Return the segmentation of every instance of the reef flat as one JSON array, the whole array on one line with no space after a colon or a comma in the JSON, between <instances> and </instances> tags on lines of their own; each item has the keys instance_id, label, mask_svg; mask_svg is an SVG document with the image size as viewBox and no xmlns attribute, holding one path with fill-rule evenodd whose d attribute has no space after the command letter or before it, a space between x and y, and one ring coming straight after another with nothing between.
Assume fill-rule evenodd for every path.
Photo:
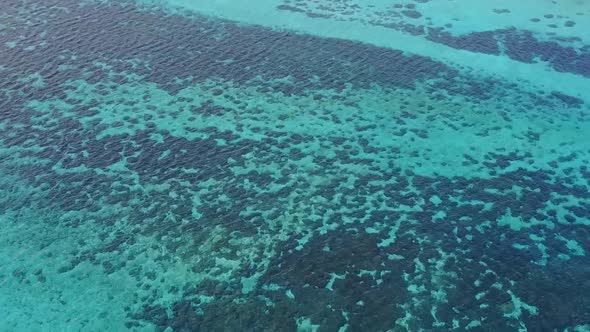
<instances>
[{"instance_id":1,"label":"reef flat","mask_svg":"<svg viewBox=\"0 0 590 332\"><path fill-rule=\"evenodd\" d=\"M590 187L590 43L586 34L590 7L586 1L534 2L479 4L457 1L452 7L444 1L260 1L253 4L224 1L95 1L51 0L35 2L7 0L0 14L0 331L380 331L590 331Z\"/></svg>"}]
</instances>

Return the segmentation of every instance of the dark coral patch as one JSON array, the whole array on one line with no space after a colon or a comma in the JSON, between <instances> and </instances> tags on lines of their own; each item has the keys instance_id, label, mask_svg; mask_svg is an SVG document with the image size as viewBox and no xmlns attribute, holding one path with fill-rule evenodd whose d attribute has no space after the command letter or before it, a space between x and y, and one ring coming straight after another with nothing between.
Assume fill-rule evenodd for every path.
<instances>
[{"instance_id":1,"label":"dark coral patch","mask_svg":"<svg viewBox=\"0 0 590 332\"><path fill-rule=\"evenodd\" d=\"M564 24L564 26L568 27L572 27L576 25L577 24L573 21L568 20L568 22L567 20Z\"/></svg>"},{"instance_id":2,"label":"dark coral patch","mask_svg":"<svg viewBox=\"0 0 590 332\"><path fill-rule=\"evenodd\" d=\"M582 99L572 96L567 95L560 92L554 91L553 90L550 95L555 98L566 104L568 107L577 108L583 105L585 103Z\"/></svg>"},{"instance_id":3,"label":"dark coral patch","mask_svg":"<svg viewBox=\"0 0 590 332\"><path fill-rule=\"evenodd\" d=\"M506 55L515 60L528 63L532 63L538 58L551 64L556 70L564 72L570 72L590 77L590 48L586 47L579 49L563 46L554 41L541 41L534 36L532 32L519 30L512 28L491 31L475 32L463 35L455 36L446 31L442 28L428 28L427 39L459 49L463 49L475 52L499 55L501 45L505 50ZM531 19L536 23L539 19ZM557 27L553 22L551 27Z\"/></svg>"},{"instance_id":4,"label":"dark coral patch","mask_svg":"<svg viewBox=\"0 0 590 332\"><path fill-rule=\"evenodd\" d=\"M428 32L427 39L453 47L453 48L470 50L471 51L489 54L499 54L500 50L495 33L490 31L486 32L474 32L466 35L454 36L440 28L428 28Z\"/></svg>"},{"instance_id":5,"label":"dark coral patch","mask_svg":"<svg viewBox=\"0 0 590 332\"><path fill-rule=\"evenodd\" d=\"M423 15L421 13L415 10L403 10L402 13L404 15L407 17L415 19L419 18Z\"/></svg>"},{"instance_id":6,"label":"dark coral patch","mask_svg":"<svg viewBox=\"0 0 590 332\"><path fill-rule=\"evenodd\" d=\"M319 299L327 306L316 309L322 311L308 314L320 321L329 317L329 308L350 312L349 325L361 327L372 327L375 331L394 325L397 318L401 317L402 313L396 305L404 300L407 295L401 278L397 275L388 275L384 284L378 285L373 277L366 275L357 275L364 270L371 271L376 269L378 274L386 270L395 268L393 263L387 259L387 253L377 246L378 237L369 234L338 231L325 236L316 236L299 251L294 243L287 242L283 245L280 253L263 279L265 283L277 283L291 289L300 301L313 303ZM298 309L305 312L311 309L303 306ZM383 315L388 311L390 315ZM301 297L310 297L302 300Z\"/></svg>"}]
</instances>

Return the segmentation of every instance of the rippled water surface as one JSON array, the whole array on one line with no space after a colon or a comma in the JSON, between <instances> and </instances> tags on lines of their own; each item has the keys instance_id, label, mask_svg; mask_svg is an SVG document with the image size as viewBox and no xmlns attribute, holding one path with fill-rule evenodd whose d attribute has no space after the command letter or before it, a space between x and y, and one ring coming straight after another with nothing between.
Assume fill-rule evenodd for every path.
<instances>
[{"instance_id":1,"label":"rippled water surface","mask_svg":"<svg viewBox=\"0 0 590 332\"><path fill-rule=\"evenodd\" d=\"M590 25L590 0L563 1L373 0L261 0L256 2L208 0L46 0L42 1L4 0L0 5L0 331L505 331L590 331Z\"/></svg>"}]
</instances>

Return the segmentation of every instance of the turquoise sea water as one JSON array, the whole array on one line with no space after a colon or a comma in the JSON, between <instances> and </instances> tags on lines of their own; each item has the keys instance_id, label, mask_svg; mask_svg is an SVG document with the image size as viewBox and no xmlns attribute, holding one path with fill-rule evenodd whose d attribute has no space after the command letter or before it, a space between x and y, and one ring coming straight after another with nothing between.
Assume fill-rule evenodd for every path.
<instances>
[{"instance_id":1,"label":"turquoise sea water","mask_svg":"<svg viewBox=\"0 0 590 332\"><path fill-rule=\"evenodd\" d=\"M261 0L254 2L219 0L39 1L7 0L0 3L0 331L590 331L590 1L505 1L433 0L395 1Z\"/></svg>"}]
</instances>

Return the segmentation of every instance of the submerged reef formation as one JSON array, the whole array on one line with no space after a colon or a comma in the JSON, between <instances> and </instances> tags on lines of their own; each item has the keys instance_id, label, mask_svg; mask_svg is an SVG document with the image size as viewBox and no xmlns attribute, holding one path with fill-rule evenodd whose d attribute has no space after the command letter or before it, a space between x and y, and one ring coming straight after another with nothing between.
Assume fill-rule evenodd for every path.
<instances>
[{"instance_id":1,"label":"submerged reef formation","mask_svg":"<svg viewBox=\"0 0 590 332\"><path fill-rule=\"evenodd\" d=\"M586 252L590 246L590 111L583 97L504 81L399 50L234 22L129 2L50 0L38 4L11 0L3 3L0 38L0 306L6 309L0 330L84 330L229 331L372 331L465 330L496 331L581 331L590 324L590 262ZM586 76L584 52L563 58L564 46L544 43L541 47L505 48L505 56L526 62L540 55L560 71ZM443 31L429 30L428 39L477 52L498 54L497 43L475 45L470 39L451 39ZM415 6L393 6L411 20L422 19L419 0ZM531 38L527 32L508 30L501 34L507 44ZM283 3L278 10L310 14L293 3ZM497 33L476 38L499 38Z\"/></svg>"}]
</instances>

